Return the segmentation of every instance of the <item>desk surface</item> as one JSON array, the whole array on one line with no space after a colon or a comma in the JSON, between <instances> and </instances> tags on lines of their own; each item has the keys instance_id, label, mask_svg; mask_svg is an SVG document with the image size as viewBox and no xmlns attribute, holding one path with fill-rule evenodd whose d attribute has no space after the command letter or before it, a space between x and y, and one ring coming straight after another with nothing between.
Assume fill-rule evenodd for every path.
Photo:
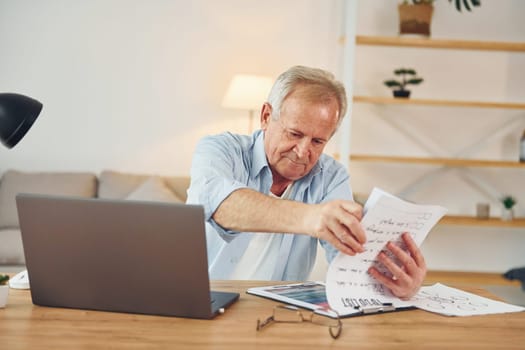
<instances>
[{"instance_id":1,"label":"desk surface","mask_svg":"<svg viewBox=\"0 0 525 350\"><path fill-rule=\"evenodd\" d=\"M299 348L325 349L330 348L360 349L421 348L478 349L523 349L525 345L525 312L520 313L467 317L446 317L419 310L408 311L343 319L343 331L340 339L334 340L330 337L326 328L307 323L299 324L274 324L259 332L255 329L256 319L268 317L277 302L246 294L245 290L250 287L273 283L248 281L216 281L212 283L213 290L236 291L241 294L240 300L213 320L201 320L41 307L32 305L29 291L11 290L7 308L0 310L0 349L76 349L137 348L226 349L231 350L256 348L269 350ZM463 289L484 296L489 296L485 290L471 286L459 286Z\"/></svg>"}]
</instances>

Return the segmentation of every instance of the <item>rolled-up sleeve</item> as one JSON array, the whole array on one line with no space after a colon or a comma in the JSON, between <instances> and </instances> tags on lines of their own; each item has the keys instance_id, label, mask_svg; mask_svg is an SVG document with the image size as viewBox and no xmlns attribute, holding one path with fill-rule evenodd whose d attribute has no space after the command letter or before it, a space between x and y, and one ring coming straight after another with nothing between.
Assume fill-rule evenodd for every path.
<instances>
[{"instance_id":1,"label":"rolled-up sleeve","mask_svg":"<svg viewBox=\"0 0 525 350\"><path fill-rule=\"evenodd\" d=\"M353 200L353 196L350 183L350 178L348 172L334 160L329 160L325 164L325 172L322 180L324 189L322 192L324 194L321 202L327 202L333 200ZM326 258L329 264L334 259L338 252L338 250L329 243L323 240L320 240L320 244L325 250L326 254Z\"/></svg>"},{"instance_id":2,"label":"rolled-up sleeve","mask_svg":"<svg viewBox=\"0 0 525 350\"><path fill-rule=\"evenodd\" d=\"M334 160L328 160L325 164L325 172L322 180L323 182L322 187L324 187L323 192L322 202L327 202L333 200L353 200L352 190L350 183L350 178L348 172L338 163Z\"/></svg>"},{"instance_id":3,"label":"rolled-up sleeve","mask_svg":"<svg viewBox=\"0 0 525 350\"><path fill-rule=\"evenodd\" d=\"M213 215L222 202L234 191L243 188L247 188L247 176L245 171L235 171L245 167L243 165L244 157L241 147L235 147L235 144L231 142L224 142L223 138L234 137L229 134L224 134L216 136L204 138L197 144L192 161L191 172L191 182L188 191L187 204L198 204L204 206L205 216L206 221L212 225L222 237L228 240L225 236L237 232L225 229L216 223L212 218Z\"/></svg>"}]
</instances>

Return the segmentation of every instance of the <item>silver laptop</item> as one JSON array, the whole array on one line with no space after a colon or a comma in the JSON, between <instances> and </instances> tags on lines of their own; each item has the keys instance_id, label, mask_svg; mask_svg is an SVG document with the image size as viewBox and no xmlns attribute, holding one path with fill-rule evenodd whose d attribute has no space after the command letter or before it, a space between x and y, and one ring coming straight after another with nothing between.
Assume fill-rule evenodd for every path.
<instances>
[{"instance_id":1,"label":"silver laptop","mask_svg":"<svg viewBox=\"0 0 525 350\"><path fill-rule=\"evenodd\" d=\"M34 305L48 306L195 318L211 318L238 299L239 293L210 292L203 207L194 205L118 200L73 198L31 194L19 194L16 198L25 257L31 286L31 294Z\"/></svg>"}]
</instances>

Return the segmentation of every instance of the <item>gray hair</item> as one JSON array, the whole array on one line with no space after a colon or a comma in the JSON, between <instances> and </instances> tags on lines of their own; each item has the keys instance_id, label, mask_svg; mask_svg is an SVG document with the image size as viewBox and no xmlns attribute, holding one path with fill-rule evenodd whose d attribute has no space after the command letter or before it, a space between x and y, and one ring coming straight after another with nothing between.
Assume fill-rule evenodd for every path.
<instances>
[{"instance_id":1,"label":"gray hair","mask_svg":"<svg viewBox=\"0 0 525 350\"><path fill-rule=\"evenodd\" d=\"M335 98L339 105L338 126L346 113L347 105L347 101L346 92L344 86L341 82L337 81L332 73L321 69L302 66L294 66L283 73L277 78L268 96L268 102L272 107L272 118L275 120L279 119L280 114L283 101L293 93L298 86L304 86L311 87L307 94L307 98L314 102L321 101L323 102Z\"/></svg>"}]
</instances>

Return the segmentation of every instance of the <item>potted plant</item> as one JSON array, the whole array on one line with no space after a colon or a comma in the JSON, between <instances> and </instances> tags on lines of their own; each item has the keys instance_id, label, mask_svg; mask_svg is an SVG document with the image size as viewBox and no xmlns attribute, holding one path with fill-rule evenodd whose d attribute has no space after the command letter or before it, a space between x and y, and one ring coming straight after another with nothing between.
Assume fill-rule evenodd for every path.
<instances>
[{"instance_id":1,"label":"potted plant","mask_svg":"<svg viewBox=\"0 0 525 350\"><path fill-rule=\"evenodd\" d=\"M479 0L454 0L455 6L458 11L461 12L462 12L462 5L469 11L471 11L471 6L473 7L477 7L481 6L481 1ZM453 0L449 0L449 3L453 1Z\"/></svg>"},{"instance_id":2,"label":"potted plant","mask_svg":"<svg viewBox=\"0 0 525 350\"><path fill-rule=\"evenodd\" d=\"M399 34L417 34L425 36L430 36L430 29L433 10L432 0L405 0L400 4L398 5L399 19Z\"/></svg>"},{"instance_id":3,"label":"potted plant","mask_svg":"<svg viewBox=\"0 0 525 350\"><path fill-rule=\"evenodd\" d=\"M387 80L383 82L387 87L394 88L393 93L394 97L408 98L410 95L410 90L405 89L406 85L412 84L413 85L417 85L424 81L422 80L424 79L416 77L416 72L414 69L401 68L394 70L394 74L401 77L401 80ZM407 78L407 76L411 76L411 78Z\"/></svg>"},{"instance_id":4,"label":"potted plant","mask_svg":"<svg viewBox=\"0 0 525 350\"><path fill-rule=\"evenodd\" d=\"M0 274L0 308L4 308L7 303L7 301L9 290L8 282L9 280L9 276L7 275Z\"/></svg>"},{"instance_id":5,"label":"potted plant","mask_svg":"<svg viewBox=\"0 0 525 350\"><path fill-rule=\"evenodd\" d=\"M430 36L430 28L433 11L433 7L432 3L436 0L405 0L400 4L398 5L399 19L399 34L417 34L426 36ZM454 0L455 8L461 13L463 7L470 12L472 7L476 7L481 5L480 0ZM453 0L449 0L450 4Z\"/></svg>"},{"instance_id":6,"label":"potted plant","mask_svg":"<svg viewBox=\"0 0 525 350\"><path fill-rule=\"evenodd\" d=\"M517 203L516 199L512 196L508 195L504 195L500 200L503 206L502 214L501 219L504 221L510 221L512 220L514 216L513 209L514 205Z\"/></svg>"}]
</instances>

